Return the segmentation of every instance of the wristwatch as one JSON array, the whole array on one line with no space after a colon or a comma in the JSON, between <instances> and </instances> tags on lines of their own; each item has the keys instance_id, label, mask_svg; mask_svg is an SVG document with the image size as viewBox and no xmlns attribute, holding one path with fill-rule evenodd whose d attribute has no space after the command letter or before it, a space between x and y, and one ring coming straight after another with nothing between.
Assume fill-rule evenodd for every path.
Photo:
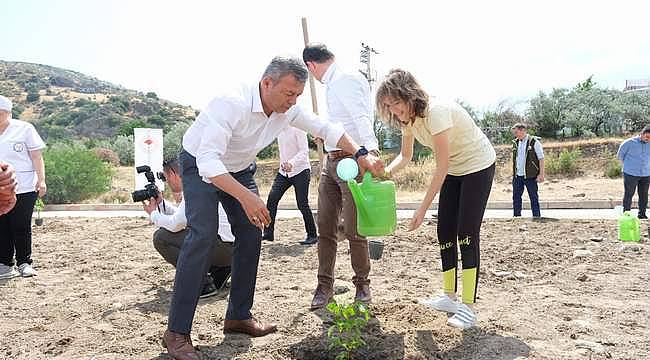
<instances>
[{"instance_id":1,"label":"wristwatch","mask_svg":"<svg viewBox=\"0 0 650 360\"><path fill-rule=\"evenodd\" d=\"M355 153L354 158L358 160L360 157L365 156L369 154L368 150L364 147L366 146L361 146L359 150Z\"/></svg>"}]
</instances>

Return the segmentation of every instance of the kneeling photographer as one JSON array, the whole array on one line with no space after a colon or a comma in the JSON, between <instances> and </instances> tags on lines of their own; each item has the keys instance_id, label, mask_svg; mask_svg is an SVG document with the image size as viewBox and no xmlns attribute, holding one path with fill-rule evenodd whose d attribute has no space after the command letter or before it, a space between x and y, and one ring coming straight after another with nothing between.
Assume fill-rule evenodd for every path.
<instances>
[{"instance_id":1,"label":"kneeling photographer","mask_svg":"<svg viewBox=\"0 0 650 360\"><path fill-rule=\"evenodd\" d=\"M134 201L142 201L143 194L148 191L151 197L148 202L143 201L144 210L150 215L151 222L160 228L154 233L153 240L154 247L166 261L176 267L178 257L187 232L187 222L185 214L185 202L182 198L177 208L165 201L157 189L150 189L148 184L145 190L136 191L133 195ZM214 295L220 290L224 288L231 272L231 260L234 238L224 209L219 205L218 213L219 219L219 229L211 252L209 269L204 278L204 284L199 298L204 298ZM158 178L167 183L175 196L183 191L179 168L179 164L177 158L163 162L163 172L158 174ZM142 171L138 169L139 173L144 172L151 184L154 184L153 174L149 171ZM154 199L153 194L159 195Z\"/></svg>"}]
</instances>

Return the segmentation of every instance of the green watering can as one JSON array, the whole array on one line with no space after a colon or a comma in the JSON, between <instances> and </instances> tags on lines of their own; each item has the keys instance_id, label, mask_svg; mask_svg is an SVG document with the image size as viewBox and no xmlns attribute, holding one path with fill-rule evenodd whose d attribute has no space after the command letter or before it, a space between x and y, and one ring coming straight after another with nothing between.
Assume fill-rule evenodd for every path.
<instances>
[{"instance_id":1,"label":"green watering can","mask_svg":"<svg viewBox=\"0 0 650 360\"><path fill-rule=\"evenodd\" d=\"M337 167L337 173L342 180L347 181L356 206L357 216L357 232L363 236L383 236L392 234L395 231L397 222L396 211L395 183L391 181L374 181L370 172L366 172L361 183L358 183L354 180L358 173L358 166L354 160L348 158L341 161Z\"/></svg>"},{"instance_id":2,"label":"green watering can","mask_svg":"<svg viewBox=\"0 0 650 360\"><path fill-rule=\"evenodd\" d=\"M628 211L626 211L619 217L618 222L618 236L619 240L629 242L640 242L640 222L638 218L634 216Z\"/></svg>"}]
</instances>

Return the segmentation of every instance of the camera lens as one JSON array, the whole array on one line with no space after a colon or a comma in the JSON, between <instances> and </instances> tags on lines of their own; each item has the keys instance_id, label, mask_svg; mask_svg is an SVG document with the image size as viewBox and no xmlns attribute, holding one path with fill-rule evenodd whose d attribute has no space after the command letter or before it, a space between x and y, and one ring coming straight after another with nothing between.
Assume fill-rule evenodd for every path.
<instances>
[{"instance_id":1,"label":"camera lens","mask_svg":"<svg viewBox=\"0 0 650 360\"><path fill-rule=\"evenodd\" d=\"M151 198L150 194L148 190L139 190L132 192L132 198L134 202L141 202L145 200L147 200Z\"/></svg>"}]
</instances>

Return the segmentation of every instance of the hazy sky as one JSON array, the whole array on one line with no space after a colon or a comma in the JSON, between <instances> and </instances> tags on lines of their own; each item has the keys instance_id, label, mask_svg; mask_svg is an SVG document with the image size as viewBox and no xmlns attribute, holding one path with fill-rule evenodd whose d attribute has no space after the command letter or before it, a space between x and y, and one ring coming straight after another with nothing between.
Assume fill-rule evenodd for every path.
<instances>
[{"instance_id":1,"label":"hazy sky","mask_svg":"<svg viewBox=\"0 0 650 360\"><path fill-rule=\"evenodd\" d=\"M221 87L240 82L257 80L271 57L281 53L300 54L302 49L301 16L308 17L311 41L325 42L335 53L340 64L351 69L359 68L360 41L368 42L382 53L375 58L379 76L394 66L412 71L433 94L451 98L461 98L483 111L505 99L516 102L553 87L572 86L593 73L598 84L621 89L626 79L650 78L650 5L642 1L505 1L355 1L177 1L5 0L0 3L0 59L41 63L79 71L132 89L157 92L160 97L201 108ZM308 92L302 101L308 104Z\"/></svg>"}]
</instances>

